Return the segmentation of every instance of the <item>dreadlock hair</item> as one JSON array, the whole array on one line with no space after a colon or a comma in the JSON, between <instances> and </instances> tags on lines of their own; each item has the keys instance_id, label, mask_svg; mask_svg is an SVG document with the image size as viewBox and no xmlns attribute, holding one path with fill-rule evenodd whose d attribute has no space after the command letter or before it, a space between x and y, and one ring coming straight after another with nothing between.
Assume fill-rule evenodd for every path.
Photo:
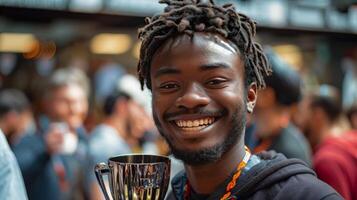
<instances>
[{"instance_id":1,"label":"dreadlock hair","mask_svg":"<svg viewBox=\"0 0 357 200\"><path fill-rule=\"evenodd\" d=\"M222 6L215 5L213 0L203 1L205 0L159 0L159 3L164 3L168 5L161 14L156 15L151 18L145 18L146 24L143 28L139 29L139 33L138 37L143 42L140 51L140 57L137 70L142 89L145 85L152 90L151 85L150 72L151 60L154 55L156 50L169 38L182 33L193 36L194 32L206 32L215 33L220 35L234 43L241 52L245 63L245 71L247 83L256 82L259 89L265 87L264 76L270 75L272 71L260 45L252 40L256 33L256 23L244 14L237 13L232 4L226 4Z\"/></svg>"}]
</instances>

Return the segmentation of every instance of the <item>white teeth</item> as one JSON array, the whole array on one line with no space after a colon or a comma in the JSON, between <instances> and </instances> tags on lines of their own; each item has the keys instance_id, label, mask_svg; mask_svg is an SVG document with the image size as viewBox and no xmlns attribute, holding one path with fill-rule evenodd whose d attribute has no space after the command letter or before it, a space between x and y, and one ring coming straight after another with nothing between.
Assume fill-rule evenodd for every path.
<instances>
[{"instance_id":1,"label":"white teeth","mask_svg":"<svg viewBox=\"0 0 357 200\"><path fill-rule=\"evenodd\" d=\"M209 119L205 118L207 119L204 119L204 124L208 124L209 123Z\"/></svg>"},{"instance_id":2,"label":"white teeth","mask_svg":"<svg viewBox=\"0 0 357 200\"><path fill-rule=\"evenodd\" d=\"M207 126L200 126L198 127L182 127L183 130L188 131L198 131L203 128Z\"/></svg>"},{"instance_id":3,"label":"white teeth","mask_svg":"<svg viewBox=\"0 0 357 200\"><path fill-rule=\"evenodd\" d=\"M193 126L195 126L195 127L199 125L199 121L198 120L194 120L193 122Z\"/></svg>"},{"instance_id":4,"label":"white teeth","mask_svg":"<svg viewBox=\"0 0 357 200\"><path fill-rule=\"evenodd\" d=\"M192 127L193 123L192 121L188 121L187 124L188 127Z\"/></svg>"},{"instance_id":5,"label":"white teeth","mask_svg":"<svg viewBox=\"0 0 357 200\"><path fill-rule=\"evenodd\" d=\"M176 120L175 122L178 127L185 128L185 129L188 128L194 130L191 128L199 128L205 126L207 126L213 123L214 122L214 118L213 117L209 117L207 118L192 120Z\"/></svg>"}]
</instances>

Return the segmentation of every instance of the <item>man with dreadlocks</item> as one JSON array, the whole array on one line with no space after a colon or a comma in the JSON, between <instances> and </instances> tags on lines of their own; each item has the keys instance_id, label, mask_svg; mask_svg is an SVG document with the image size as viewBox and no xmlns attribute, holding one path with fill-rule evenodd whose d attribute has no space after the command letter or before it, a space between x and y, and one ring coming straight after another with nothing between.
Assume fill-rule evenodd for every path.
<instances>
[{"instance_id":1,"label":"man with dreadlocks","mask_svg":"<svg viewBox=\"0 0 357 200\"><path fill-rule=\"evenodd\" d=\"M232 5L217 6L213 1L187 0L163 0L159 2L168 4L164 12L146 20L147 25L139 30L139 37L142 41L138 71L139 77L143 87L146 85L152 92L153 117L160 133L166 139L174 156L183 161L186 169L177 175L172 181L172 193L168 194L168 199L186 200L249 199L342 199L334 190L316 178L314 173L302 162L296 159L288 160L283 155L267 152L253 156L244 144L244 138L246 115L252 112L257 98L257 90L265 86L264 77L272 72L260 45L253 41L255 34L255 22L246 16L236 12Z\"/></svg>"}]
</instances>

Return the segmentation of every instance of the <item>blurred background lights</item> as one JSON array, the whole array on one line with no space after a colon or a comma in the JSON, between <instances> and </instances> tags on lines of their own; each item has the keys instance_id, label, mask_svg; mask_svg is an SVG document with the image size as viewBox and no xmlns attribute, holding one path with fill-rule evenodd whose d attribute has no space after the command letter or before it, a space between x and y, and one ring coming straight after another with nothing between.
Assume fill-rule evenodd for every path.
<instances>
[{"instance_id":1,"label":"blurred background lights","mask_svg":"<svg viewBox=\"0 0 357 200\"><path fill-rule=\"evenodd\" d=\"M140 53L141 42L139 41L137 42L136 42L134 46L132 51L132 55L137 59L139 59Z\"/></svg>"},{"instance_id":2,"label":"blurred background lights","mask_svg":"<svg viewBox=\"0 0 357 200\"><path fill-rule=\"evenodd\" d=\"M92 38L92 39L90 43L90 48L92 52L92 53L99 54L120 54L124 53L130 49L132 41L131 40L130 36L126 34L119 34L101 33L103 34L99 34Z\"/></svg>"},{"instance_id":3,"label":"blurred background lights","mask_svg":"<svg viewBox=\"0 0 357 200\"><path fill-rule=\"evenodd\" d=\"M26 52L23 53L24 58L29 59L31 59L37 57L37 54L38 56L41 50L41 46L40 42L37 41L33 43L30 50Z\"/></svg>"},{"instance_id":4,"label":"blurred background lights","mask_svg":"<svg viewBox=\"0 0 357 200\"><path fill-rule=\"evenodd\" d=\"M273 48L280 57L292 67L296 70L300 70L303 66L303 58L302 53L299 47L295 45L287 44L283 44L281 45L277 45L273 47Z\"/></svg>"},{"instance_id":5,"label":"blurred background lights","mask_svg":"<svg viewBox=\"0 0 357 200\"><path fill-rule=\"evenodd\" d=\"M47 41L42 41L40 42L35 42L30 51L23 53L24 58L29 59L38 59L36 58L50 59L54 56L56 52L56 47L57 49L55 42L51 41L45 42Z\"/></svg>"},{"instance_id":6,"label":"blurred background lights","mask_svg":"<svg viewBox=\"0 0 357 200\"><path fill-rule=\"evenodd\" d=\"M286 11L283 3L278 1L272 1L269 3L268 10L268 16L270 20L271 23L274 24L278 25L285 24L286 18Z\"/></svg>"},{"instance_id":7,"label":"blurred background lights","mask_svg":"<svg viewBox=\"0 0 357 200\"><path fill-rule=\"evenodd\" d=\"M26 53L32 50L32 49L34 45L37 41L34 35L33 34L21 33L1 33L0 36L0 52L4 52L21 53Z\"/></svg>"}]
</instances>

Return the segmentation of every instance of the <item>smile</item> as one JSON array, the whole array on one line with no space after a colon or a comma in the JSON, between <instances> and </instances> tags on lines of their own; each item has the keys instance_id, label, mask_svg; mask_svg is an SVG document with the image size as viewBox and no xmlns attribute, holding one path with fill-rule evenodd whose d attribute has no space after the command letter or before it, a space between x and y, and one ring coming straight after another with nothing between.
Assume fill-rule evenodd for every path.
<instances>
[{"instance_id":1,"label":"smile","mask_svg":"<svg viewBox=\"0 0 357 200\"><path fill-rule=\"evenodd\" d=\"M175 124L180 128L186 131L195 131L200 130L209 126L215 122L215 118L213 117L204 117L206 118L191 120L175 120Z\"/></svg>"}]
</instances>

